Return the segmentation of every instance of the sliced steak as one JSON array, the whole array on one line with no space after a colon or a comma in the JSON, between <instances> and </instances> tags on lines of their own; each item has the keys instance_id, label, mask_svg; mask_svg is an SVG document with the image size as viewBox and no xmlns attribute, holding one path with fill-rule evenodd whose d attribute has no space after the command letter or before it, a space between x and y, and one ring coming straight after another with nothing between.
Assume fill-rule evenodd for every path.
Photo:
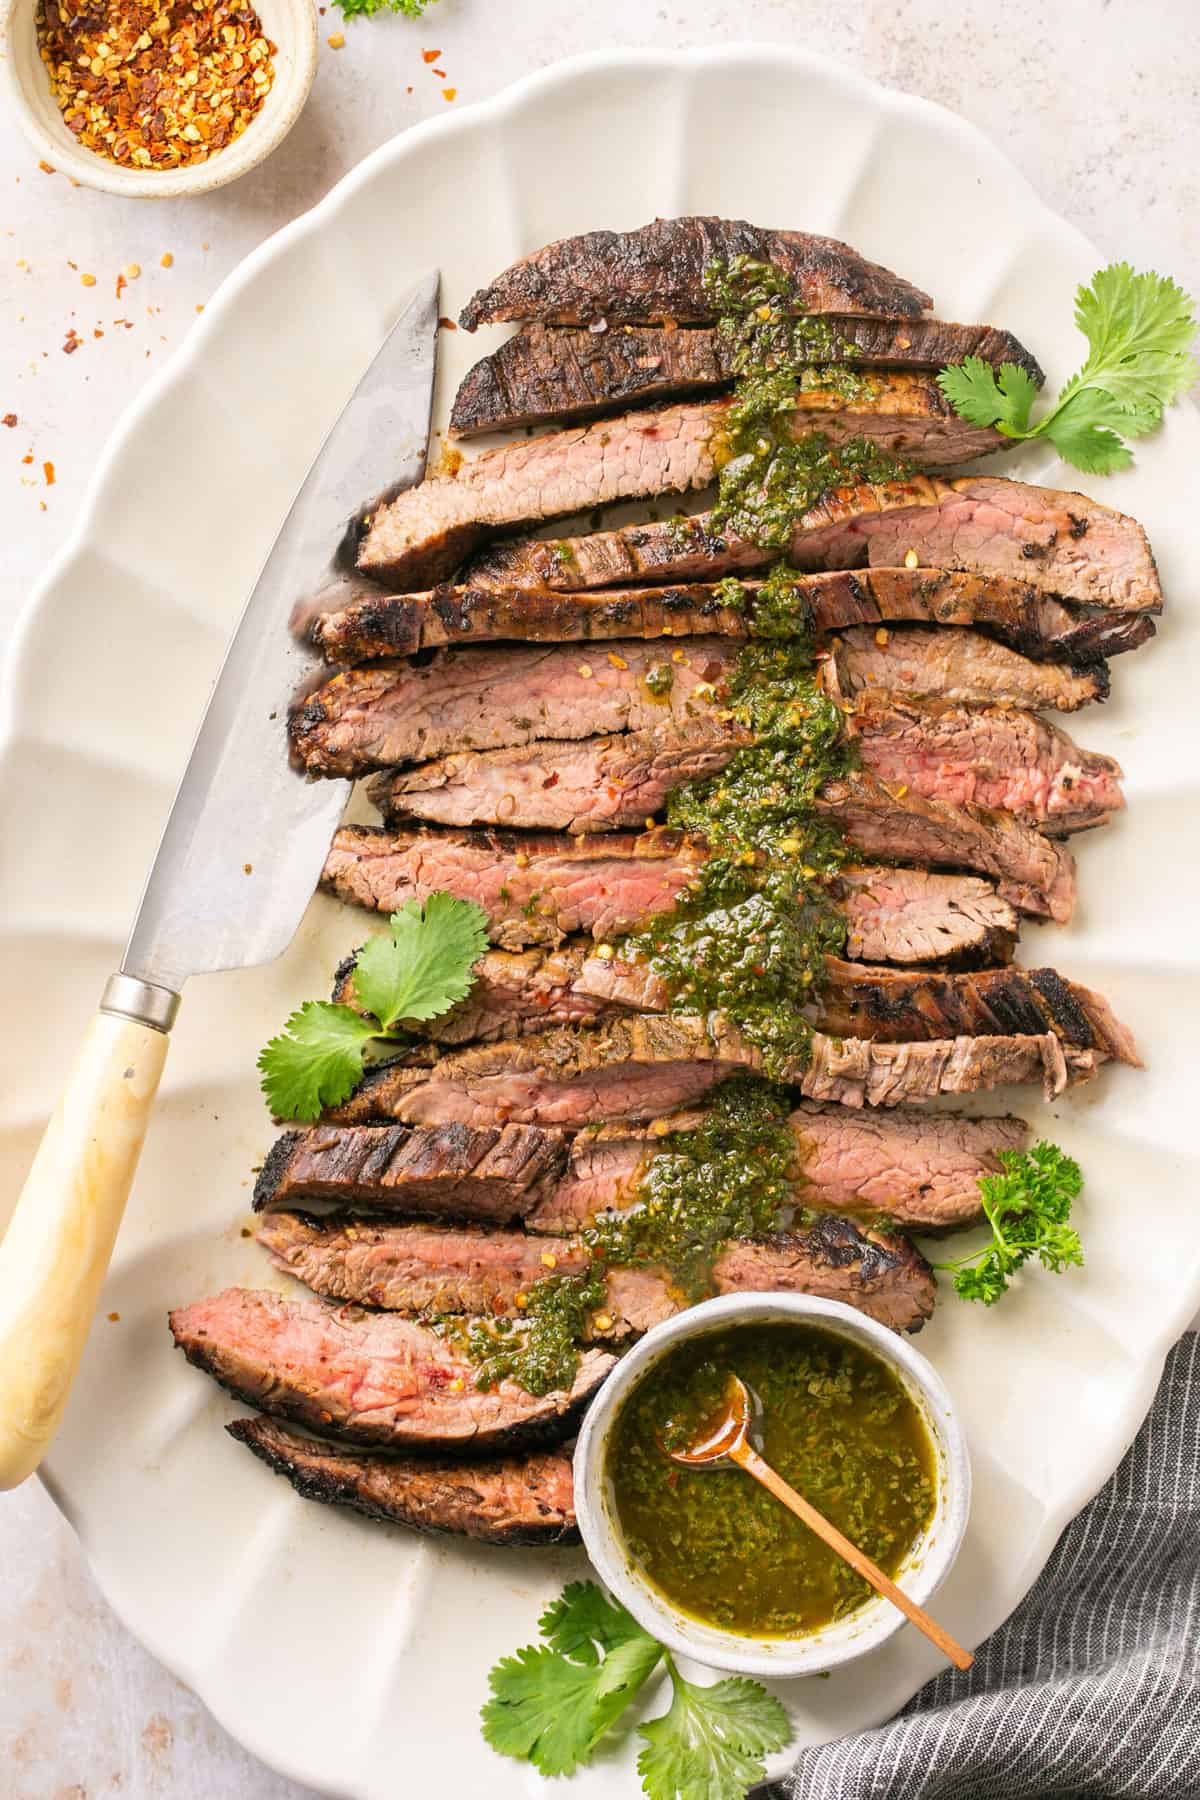
<instances>
[{"instance_id":1,"label":"sliced steak","mask_svg":"<svg viewBox=\"0 0 1200 1800\"><path fill-rule=\"evenodd\" d=\"M928 295L839 240L704 215L656 221L630 232L599 230L555 242L518 260L472 298L459 315L463 328L473 332L480 324L526 320L584 326L596 321L685 322L712 318L712 305L704 286L704 272L711 262L725 263L737 256L772 263L789 276L805 310L917 318L933 304Z\"/></svg>"},{"instance_id":2,"label":"sliced steak","mask_svg":"<svg viewBox=\"0 0 1200 1800\"><path fill-rule=\"evenodd\" d=\"M1060 662L1034 660L977 631L924 626L882 627L856 626L833 638L829 659L841 697L852 702L882 694L935 698L954 703L1003 705L1071 711L1108 696L1109 680L1106 664L1096 662L1080 669Z\"/></svg>"},{"instance_id":3,"label":"sliced steak","mask_svg":"<svg viewBox=\"0 0 1200 1800\"><path fill-rule=\"evenodd\" d=\"M761 584L747 580L745 607L724 604L724 593L715 582L571 592L539 587L440 586L424 594L379 594L316 618L308 635L331 664L393 656L449 644L502 641L577 642L714 634L743 639ZM814 571L796 576L798 620L820 635L864 624L877 626L910 620L938 625L983 627L1029 657L1063 657L1080 668L1137 646L1155 633L1153 620L1147 613L1119 613L1064 604L1015 579L925 568Z\"/></svg>"},{"instance_id":4,"label":"sliced steak","mask_svg":"<svg viewBox=\"0 0 1200 1800\"><path fill-rule=\"evenodd\" d=\"M578 1543L570 1455L552 1451L471 1462L372 1455L345 1450L264 1417L238 1418L225 1428L305 1498L347 1507L375 1520L403 1525L422 1532L463 1536L496 1545L545 1545Z\"/></svg>"},{"instance_id":5,"label":"sliced steak","mask_svg":"<svg viewBox=\"0 0 1200 1800\"><path fill-rule=\"evenodd\" d=\"M344 1205L352 1191L358 1204L389 1207L406 1213L503 1222L522 1216L544 1195L552 1191L566 1164L567 1141L562 1133L532 1125L506 1124L473 1129L453 1123L413 1129L403 1126L331 1129L322 1126L286 1133L276 1141L257 1178L253 1194L255 1211L285 1209L301 1203L310 1211L314 1204Z\"/></svg>"},{"instance_id":6,"label":"sliced steak","mask_svg":"<svg viewBox=\"0 0 1200 1800\"><path fill-rule=\"evenodd\" d=\"M471 368L457 390L451 417L451 432L460 437L560 419L578 420L601 416L630 406L719 391L732 385L731 346L716 328L679 329L630 325L602 332L533 324L527 325ZM854 368L891 368L935 371L974 355L998 368L1007 361L1023 367L1040 386L1044 377L1035 359L1011 333L987 326L963 325L930 318L875 318L832 315L827 325L854 353ZM815 350L808 362L829 361Z\"/></svg>"},{"instance_id":7,"label":"sliced steak","mask_svg":"<svg viewBox=\"0 0 1200 1800\"><path fill-rule=\"evenodd\" d=\"M619 640L605 650L582 654L572 646L550 645L452 649L435 652L429 662L379 661L340 672L292 709L289 725L293 759L310 773L337 776L431 760L453 752L520 746L539 740L564 740L711 721L719 684L731 675L739 646L726 637L687 638L668 651L651 640Z\"/></svg>"},{"instance_id":8,"label":"sliced steak","mask_svg":"<svg viewBox=\"0 0 1200 1800\"><path fill-rule=\"evenodd\" d=\"M170 1313L171 1334L186 1356L240 1399L273 1415L347 1442L400 1450L497 1450L566 1437L615 1360L600 1349L585 1352L571 1390L536 1398L507 1380L485 1393L476 1388L474 1367L460 1352L430 1328L393 1315L368 1313L307 1298L289 1298L270 1292L234 1288Z\"/></svg>"},{"instance_id":9,"label":"sliced steak","mask_svg":"<svg viewBox=\"0 0 1200 1800\"><path fill-rule=\"evenodd\" d=\"M519 1122L576 1128L625 1120L647 1120L700 1103L722 1081L741 1069L759 1069L760 1054L721 1016L634 1015L591 1029L563 1027L512 1040L451 1051L430 1068L390 1065L370 1071L347 1101L325 1115L329 1123L366 1124L397 1120L410 1124ZM787 1078L808 1097L852 1106L893 1104L1040 1080L1050 1096L1092 1073L1103 1059L1099 1052L1061 1045L1054 1033L1002 1037L978 1036L896 1044L853 1038L838 1040L814 1033L811 1060L790 1070Z\"/></svg>"},{"instance_id":10,"label":"sliced steak","mask_svg":"<svg viewBox=\"0 0 1200 1800\"><path fill-rule=\"evenodd\" d=\"M322 877L322 885L345 901L389 914L411 897L423 901L439 889L476 902L488 915L492 941L503 948L559 943L566 933L581 931L601 940L631 932L672 907L694 881L707 853L703 844L677 831L663 829L598 837L536 836L483 832L386 831L364 826L344 826L335 834Z\"/></svg>"},{"instance_id":11,"label":"sliced steak","mask_svg":"<svg viewBox=\"0 0 1200 1800\"><path fill-rule=\"evenodd\" d=\"M457 753L403 772L376 775L369 788L370 797L387 821L417 819L444 825L530 828L574 833L601 832L647 824L680 785L720 772L736 751L738 726L711 718L693 720L683 731L662 727L576 741L541 741L513 749Z\"/></svg>"},{"instance_id":12,"label":"sliced steak","mask_svg":"<svg viewBox=\"0 0 1200 1800\"><path fill-rule=\"evenodd\" d=\"M847 921L847 954L857 961L908 964L933 962L952 967L974 967L1010 961L1019 929L1016 911L991 883L977 877L908 868L866 867L843 868L837 883L840 907Z\"/></svg>"},{"instance_id":13,"label":"sliced steak","mask_svg":"<svg viewBox=\"0 0 1200 1800\"><path fill-rule=\"evenodd\" d=\"M551 432L484 451L445 474L434 474L377 510L359 551L358 566L367 574L416 590L446 576L490 534L621 501L692 492L715 481L724 451L728 401L690 402ZM834 445L864 438L920 468L944 470L1013 444L993 428L971 426L956 413L931 377L896 373L877 376L868 392L853 401L830 389L798 389L788 425L797 438L818 430Z\"/></svg>"},{"instance_id":14,"label":"sliced steak","mask_svg":"<svg viewBox=\"0 0 1200 1800\"><path fill-rule=\"evenodd\" d=\"M1059 835L1098 826L1124 807L1120 766L1110 757L1081 749L1068 735L1034 713L1011 707L959 705L863 696L852 721L852 732L863 763L883 785L904 786L919 795L961 807L972 805L1023 818Z\"/></svg>"},{"instance_id":15,"label":"sliced steak","mask_svg":"<svg viewBox=\"0 0 1200 1800\"><path fill-rule=\"evenodd\" d=\"M1069 981L1050 968L1026 969L1011 967L950 974L934 970L902 971L828 958L816 1007L821 1030L835 1037L861 1037L896 1042L984 1035L1034 1035L1049 1030L1065 1042L1135 1066L1142 1066L1133 1040L1102 995Z\"/></svg>"},{"instance_id":16,"label":"sliced steak","mask_svg":"<svg viewBox=\"0 0 1200 1800\"><path fill-rule=\"evenodd\" d=\"M374 594L339 611L319 613L309 626L308 637L329 663L340 663L407 654L444 645L514 640L551 643L714 634L736 638L745 636L746 620L742 610L724 604L713 582L575 595L548 588L501 590L446 583L425 593Z\"/></svg>"},{"instance_id":17,"label":"sliced steak","mask_svg":"<svg viewBox=\"0 0 1200 1800\"><path fill-rule=\"evenodd\" d=\"M972 805L958 806L920 794L906 784L891 790L868 771L862 770L824 786L818 806L832 818L847 841L865 856L902 863L968 870L995 878L999 895L1022 911L1066 923L1072 917L1075 895L1075 864L1068 850L1015 816Z\"/></svg>"},{"instance_id":18,"label":"sliced steak","mask_svg":"<svg viewBox=\"0 0 1200 1800\"><path fill-rule=\"evenodd\" d=\"M973 476L950 482L927 478L835 490L797 521L787 556L797 567L811 570L917 566L1004 577L1043 594L1120 612L1161 611L1162 593L1146 533L1136 521L1081 495L992 477ZM728 574L761 568L778 555L719 531L704 516L628 526L567 539L521 539L495 546L473 563L464 578L475 587L490 585L509 591L521 585L575 591L648 582L711 581Z\"/></svg>"},{"instance_id":19,"label":"sliced steak","mask_svg":"<svg viewBox=\"0 0 1200 1800\"><path fill-rule=\"evenodd\" d=\"M548 1272L578 1274L590 1267L590 1256L576 1241L513 1233L339 1219L323 1227L299 1217L277 1214L257 1235L277 1265L327 1297L417 1314L520 1317L521 1297ZM820 1219L801 1230L775 1233L751 1242L733 1242L717 1256L713 1269L713 1291L805 1292L843 1299L903 1330L917 1327L932 1311L933 1289L928 1270L903 1239L881 1232L865 1231L842 1220ZM593 1319L592 1335L615 1341L642 1334L687 1305L664 1273L651 1268L611 1267L607 1274L603 1311Z\"/></svg>"}]
</instances>

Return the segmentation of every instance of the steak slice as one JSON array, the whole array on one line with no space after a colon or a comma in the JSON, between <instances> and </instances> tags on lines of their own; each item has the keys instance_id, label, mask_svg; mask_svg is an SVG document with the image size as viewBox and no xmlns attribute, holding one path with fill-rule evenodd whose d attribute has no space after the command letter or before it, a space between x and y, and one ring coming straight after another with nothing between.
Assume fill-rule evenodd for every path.
<instances>
[{"instance_id":1,"label":"steak slice","mask_svg":"<svg viewBox=\"0 0 1200 1800\"><path fill-rule=\"evenodd\" d=\"M1104 662L1078 668L1059 662L1034 660L977 631L923 626L877 627L856 626L834 637L826 667L826 686L834 686L844 699L855 703L882 694L934 698L958 704L992 704L1071 711L1108 696L1110 675ZM830 663L835 681L829 679Z\"/></svg>"},{"instance_id":2,"label":"steak slice","mask_svg":"<svg viewBox=\"0 0 1200 1800\"><path fill-rule=\"evenodd\" d=\"M807 570L918 566L1007 578L1039 593L1120 612L1162 611L1162 593L1146 533L1136 521L1081 495L993 477L972 476L951 482L925 478L833 490L797 521L787 555L792 564ZM474 561L464 577L471 585L512 589L522 585L577 590L652 582L706 581L765 566L778 555L720 531L704 513L692 518L626 526L577 538L516 540L494 546Z\"/></svg>"},{"instance_id":3,"label":"steak slice","mask_svg":"<svg viewBox=\"0 0 1200 1800\"><path fill-rule=\"evenodd\" d=\"M668 652L651 640L621 640L595 655L583 655L573 646L530 645L442 650L423 663L379 661L340 672L293 708L288 725L293 759L310 773L339 776L433 759L451 752L521 746L537 740L570 740L605 734L710 722L717 696L714 688L731 674L738 655L738 644L725 637L686 638Z\"/></svg>"},{"instance_id":4,"label":"steak slice","mask_svg":"<svg viewBox=\"0 0 1200 1800\"><path fill-rule=\"evenodd\" d=\"M882 784L904 786L920 795L961 807L974 804L999 813L1014 814L1060 835L1101 825L1124 806L1120 766L1110 757L1081 749L1068 735L1034 713L1010 707L958 705L864 696L849 725L863 762Z\"/></svg>"},{"instance_id":5,"label":"steak slice","mask_svg":"<svg viewBox=\"0 0 1200 1800\"><path fill-rule=\"evenodd\" d=\"M868 707L852 719L853 736L864 766L856 777L828 782L817 805L834 816L847 839L858 851L908 862L942 862L1003 876L990 835L981 862L966 853L975 834L947 821L961 847L940 856L912 849L903 821L927 802L952 809L955 816L975 806L974 826L1008 817L1062 834L1099 825L1123 805L1119 766L1109 758L1083 751L1037 716L998 708L946 708L899 701L891 707ZM683 734L669 727L573 742L543 741L512 750L458 753L399 773L377 775L368 790L386 821L413 819L457 827L492 826L586 833L628 828L651 819L681 785L721 771L747 737L735 721L694 720ZM840 804L847 789L873 793L876 803L899 815L884 825L884 837L900 845L896 851L874 831L859 831L859 810ZM1017 842L1024 859L1045 866L1055 865L1054 853Z\"/></svg>"},{"instance_id":6,"label":"steak slice","mask_svg":"<svg viewBox=\"0 0 1200 1800\"><path fill-rule=\"evenodd\" d=\"M276 1141L255 1182L255 1211L282 1209L302 1203L346 1204L346 1193L352 1190L359 1204L390 1207L409 1214L442 1216L449 1210L457 1217L502 1223L522 1215L554 1186L566 1162L567 1142L562 1133L531 1125L505 1124L472 1129L453 1123L414 1129L402 1126L332 1129L320 1126L311 1130L287 1132Z\"/></svg>"},{"instance_id":7,"label":"steak slice","mask_svg":"<svg viewBox=\"0 0 1200 1800\"><path fill-rule=\"evenodd\" d=\"M471 368L457 390L451 417L451 432L460 437L560 419L588 419L637 405L721 390L732 385L731 346L716 328L679 329L628 325L621 329L598 332L531 323ZM936 371L974 355L998 368L1007 361L1025 369L1040 387L1044 378L1037 361L1011 333L987 326L965 325L934 319L834 316L826 319L831 330L855 352L853 367ZM813 363L829 359L814 351L801 359Z\"/></svg>"},{"instance_id":8,"label":"steak slice","mask_svg":"<svg viewBox=\"0 0 1200 1800\"><path fill-rule=\"evenodd\" d=\"M367 790L386 821L417 819L444 825L533 828L579 834L648 824L678 786L720 772L738 747L736 724L697 718L681 732L666 726L577 741L540 741L519 748L453 754L406 771L376 775Z\"/></svg>"},{"instance_id":9,"label":"steak slice","mask_svg":"<svg viewBox=\"0 0 1200 1800\"><path fill-rule=\"evenodd\" d=\"M935 970L903 971L828 958L818 1000L818 1021L822 1030L834 1037L865 1037L877 1041L900 1042L978 1035L1034 1035L1049 1030L1063 1041L1134 1066L1143 1066L1130 1033L1118 1022L1104 996L1065 979L1051 968L1026 969L1011 967L950 974Z\"/></svg>"},{"instance_id":10,"label":"steak slice","mask_svg":"<svg viewBox=\"0 0 1200 1800\"><path fill-rule=\"evenodd\" d=\"M492 1544L519 1545L569 1544L580 1540L575 1519L572 1466L569 1455L554 1451L470 1462L372 1455L345 1450L264 1417L238 1418L225 1428L305 1498L346 1507L379 1521L399 1524L422 1532L463 1536Z\"/></svg>"},{"instance_id":11,"label":"steak slice","mask_svg":"<svg viewBox=\"0 0 1200 1800\"><path fill-rule=\"evenodd\" d=\"M359 550L358 565L366 574L415 590L445 577L491 533L618 502L693 491L714 482L725 450L728 401L689 402L564 429L492 448L458 464L451 473L432 475L377 510ZM922 468L946 469L1013 444L993 428L970 425L956 413L931 377L896 373L877 376L868 393L851 400L831 389L798 389L788 425L797 439L818 430L834 445L864 438Z\"/></svg>"},{"instance_id":12,"label":"steak slice","mask_svg":"<svg viewBox=\"0 0 1200 1800\"><path fill-rule=\"evenodd\" d=\"M839 903L847 922L846 954L857 961L901 964L932 963L961 968L1009 962L1016 942L1018 922L1014 907L988 882L977 877L908 868L893 868L844 867L837 880Z\"/></svg>"},{"instance_id":13,"label":"steak slice","mask_svg":"<svg viewBox=\"0 0 1200 1800\"><path fill-rule=\"evenodd\" d=\"M570 931L588 932L599 941L633 931L669 909L694 881L707 853L702 842L667 828L597 838L481 832L384 831L376 827L342 826L335 835L322 875L322 885L346 902L389 914L411 898L423 901L438 890L476 902L488 916L491 941L504 948L557 943Z\"/></svg>"},{"instance_id":14,"label":"steak slice","mask_svg":"<svg viewBox=\"0 0 1200 1800\"><path fill-rule=\"evenodd\" d=\"M848 843L864 855L902 863L968 870L995 878L999 895L1023 912L1069 922L1075 898L1075 864L1069 852L1018 817L972 805L956 806L937 798L925 796L906 785L892 791L868 771L861 770L824 786L818 805L835 822Z\"/></svg>"},{"instance_id":15,"label":"steak slice","mask_svg":"<svg viewBox=\"0 0 1200 1800\"><path fill-rule=\"evenodd\" d=\"M683 1015L633 1015L590 1029L562 1027L516 1039L452 1050L431 1067L388 1065L370 1071L346 1102L325 1114L327 1123L366 1124L397 1120L409 1124L517 1122L576 1128L625 1120L649 1120L697 1104L739 1069L759 1070L762 1059L727 1020L715 1014L705 1019ZM795 1064L786 1077L808 1097L848 1105L896 1105L946 1094L979 1091L1000 1085L1041 1081L1050 1096L1096 1071L1102 1054L1061 1044L1053 1034L963 1037L897 1044L853 1038L836 1040L817 1032L808 1065Z\"/></svg>"},{"instance_id":16,"label":"steak slice","mask_svg":"<svg viewBox=\"0 0 1200 1800\"><path fill-rule=\"evenodd\" d=\"M481 324L533 319L548 323L587 325L595 320L673 322L711 319L713 307L704 287L704 271L711 261L726 262L738 255L774 264L790 277L804 310L917 318L933 304L928 295L839 240L706 216L655 221L630 232L599 230L554 242L518 260L470 300L460 314L460 325L472 332Z\"/></svg>"},{"instance_id":17,"label":"steak slice","mask_svg":"<svg viewBox=\"0 0 1200 1800\"><path fill-rule=\"evenodd\" d=\"M325 1296L412 1314L520 1317L520 1296L547 1273L580 1274L590 1266L590 1257L578 1241L507 1232L337 1219L324 1225L283 1213L269 1220L257 1236L277 1265ZM805 1228L729 1245L715 1259L712 1284L716 1294L743 1291L814 1293L844 1300L900 1329L916 1329L933 1310L933 1281L923 1261L902 1238L829 1219L819 1219ZM607 1270L604 1310L593 1322L592 1334L614 1342L642 1334L688 1304L659 1269L616 1266Z\"/></svg>"},{"instance_id":18,"label":"steak slice","mask_svg":"<svg viewBox=\"0 0 1200 1800\"><path fill-rule=\"evenodd\" d=\"M745 582L746 607L727 605L717 582L698 582L653 587L564 592L547 587L441 586L423 594L377 594L337 611L317 615L308 637L331 664L394 656L443 645L500 641L577 642L714 634L743 639L760 583ZM819 634L864 624L877 626L908 620L942 625L983 627L1029 657L1063 657L1079 667L1134 648L1154 634L1154 622L1147 613L1119 613L1067 605L1009 577L977 575L927 568L812 571L795 577L799 621Z\"/></svg>"},{"instance_id":19,"label":"steak slice","mask_svg":"<svg viewBox=\"0 0 1200 1800\"><path fill-rule=\"evenodd\" d=\"M583 1355L571 1390L536 1398L507 1380L485 1393L476 1388L472 1363L430 1328L393 1315L365 1313L313 1299L285 1297L271 1292L232 1288L169 1314L171 1332L188 1359L249 1405L346 1442L393 1449L497 1450L566 1437L615 1361L600 1349Z\"/></svg>"},{"instance_id":20,"label":"steak slice","mask_svg":"<svg viewBox=\"0 0 1200 1800\"><path fill-rule=\"evenodd\" d=\"M790 1118L797 1146L796 1199L808 1207L845 1213L889 1216L904 1227L940 1231L971 1223L980 1212L979 1177L1000 1170L999 1152L1024 1148L1029 1134L1025 1121L1009 1116L975 1118L915 1108L858 1111L804 1100ZM641 1177L654 1154L670 1147L663 1137L696 1122L690 1115L682 1120L661 1120L648 1127L615 1125L577 1135L566 1174L525 1216L526 1230L562 1234L577 1233L605 1213L637 1203Z\"/></svg>"}]
</instances>

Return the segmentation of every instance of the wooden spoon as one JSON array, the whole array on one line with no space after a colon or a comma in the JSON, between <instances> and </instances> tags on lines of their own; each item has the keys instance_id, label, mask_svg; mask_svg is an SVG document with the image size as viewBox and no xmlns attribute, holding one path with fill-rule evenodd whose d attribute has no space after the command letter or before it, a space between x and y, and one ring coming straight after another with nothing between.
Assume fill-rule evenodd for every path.
<instances>
[{"instance_id":1,"label":"wooden spoon","mask_svg":"<svg viewBox=\"0 0 1200 1800\"><path fill-rule=\"evenodd\" d=\"M749 1388L736 1374L729 1374L724 1408L705 1422L694 1439L684 1449L665 1451L676 1463L689 1468L715 1467L732 1462L753 1477L825 1542L880 1594L892 1602L958 1669L970 1669L974 1658L815 1507L783 1480L755 1449L749 1440L756 1407Z\"/></svg>"}]
</instances>

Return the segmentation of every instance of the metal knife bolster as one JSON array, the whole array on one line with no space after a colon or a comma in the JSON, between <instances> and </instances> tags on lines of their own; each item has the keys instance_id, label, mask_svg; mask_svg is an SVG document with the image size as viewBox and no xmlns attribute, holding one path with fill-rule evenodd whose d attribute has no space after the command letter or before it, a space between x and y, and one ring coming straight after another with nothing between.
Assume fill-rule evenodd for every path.
<instances>
[{"instance_id":1,"label":"metal knife bolster","mask_svg":"<svg viewBox=\"0 0 1200 1800\"><path fill-rule=\"evenodd\" d=\"M168 1033L175 1021L180 1003L180 995L175 991L146 982L137 977L117 971L107 979L99 1008L104 1013L131 1019L163 1033Z\"/></svg>"}]
</instances>

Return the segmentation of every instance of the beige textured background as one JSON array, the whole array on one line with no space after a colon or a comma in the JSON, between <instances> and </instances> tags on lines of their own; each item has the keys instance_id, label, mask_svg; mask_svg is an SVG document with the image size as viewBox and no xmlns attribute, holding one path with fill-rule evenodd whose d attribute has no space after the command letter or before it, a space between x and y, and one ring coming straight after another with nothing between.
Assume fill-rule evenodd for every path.
<instances>
[{"instance_id":1,"label":"beige textured background","mask_svg":"<svg viewBox=\"0 0 1200 1800\"><path fill-rule=\"evenodd\" d=\"M1093 237L1104 253L1163 268L1200 294L1200 8L1194 0L957 0L748 0L656 6L649 0L438 0L419 24L388 16L347 24L345 49L322 48L320 73L306 114L273 160L228 191L195 202L123 202L70 187L60 175L42 173L9 118L0 111L0 411L17 414L17 427L0 430L0 650L33 579L72 522L99 451L127 399L180 341L221 278L259 241L314 202L365 153L415 122L487 95L525 73L578 50L776 40L821 49L887 84L920 94L965 114L995 138L1051 204ZM152 1800L299 1800L304 1791L271 1775L231 1742L197 1702L140 1649L99 1598L70 1531L36 1483L0 1500L0 1800ZM132 263L143 271L116 297L116 276ZM73 328L83 347L68 356L61 347ZM421 57L435 47L444 80ZM342 25L331 4L322 34ZM120 1455L120 1420L113 1419L113 1455Z\"/></svg>"}]
</instances>

